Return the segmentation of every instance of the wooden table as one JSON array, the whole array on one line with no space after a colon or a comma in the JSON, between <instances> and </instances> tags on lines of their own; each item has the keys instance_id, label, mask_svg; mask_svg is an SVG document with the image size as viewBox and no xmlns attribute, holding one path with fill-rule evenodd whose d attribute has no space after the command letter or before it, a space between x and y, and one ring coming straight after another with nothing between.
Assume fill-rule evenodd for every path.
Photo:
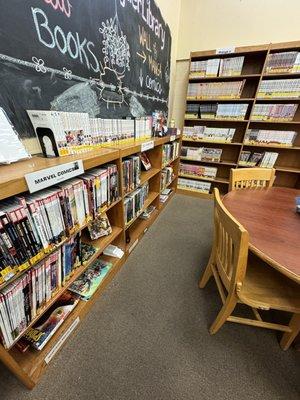
<instances>
[{"instance_id":1,"label":"wooden table","mask_svg":"<svg viewBox=\"0 0 300 400\"><path fill-rule=\"evenodd\" d=\"M284 188L270 188L268 189L247 189L232 191L227 194L223 197L223 203L229 211L244 227L249 233L249 249L270 265L286 276L300 284L300 215L295 212L295 197L300 195L300 190ZM285 333L281 341L281 347L284 347L294 339L290 337L290 333ZM296 324L300 326L300 314L295 314L292 318L290 324Z\"/></svg>"}]
</instances>

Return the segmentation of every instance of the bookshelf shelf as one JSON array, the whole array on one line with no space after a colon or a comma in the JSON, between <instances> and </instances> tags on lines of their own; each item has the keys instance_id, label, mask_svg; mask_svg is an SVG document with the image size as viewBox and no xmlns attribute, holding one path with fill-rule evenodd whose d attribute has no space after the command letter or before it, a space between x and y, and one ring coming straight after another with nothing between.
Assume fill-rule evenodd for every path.
<instances>
[{"instance_id":1,"label":"bookshelf shelf","mask_svg":"<svg viewBox=\"0 0 300 400\"><path fill-rule=\"evenodd\" d=\"M197 162L202 163L213 164L217 164L229 166L236 166L236 163L232 161L222 161L224 160L218 161L211 161L199 160L186 157L181 156L180 159L183 160Z\"/></svg>"},{"instance_id":2,"label":"bookshelf shelf","mask_svg":"<svg viewBox=\"0 0 300 400\"><path fill-rule=\"evenodd\" d=\"M178 188L177 191L178 194L189 195L189 196L201 198L206 199L212 199L213 197L213 195L209 193L202 193L199 191L188 189L186 189Z\"/></svg>"},{"instance_id":3,"label":"bookshelf shelf","mask_svg":"<svg viewBox=\"0 0 300 400\"><path fill-rule=\"evenodd\" d=\"M210 149L214 145L222 149L221 163L200 161L181 156L182 161L211 165L215 165L218 169L218 174L226 179L230 168L246 167L237 163L243 151L247 151L246 155L250 153L256 157L266 152L270 153L264 160L270 160L278 154L274 167L278 172L275 185L294 188L300 188L300 178L294 178L300 172L300 158L298 152L300 148L300 100L294 86L289 90L286 83L280 90L290 97L279 96L275 89L272 94L279 97L263 97L259 94L259 87L262 81L268 81L265 91L269 94L267 90L272 86L272 80L279 80L300 79L297 61L294 69L295 73L282 72L278 73L270 73L267 64L270 54L295 51L300 52L300 41L295 42L275 43L265 45L238 47L232 54L218 54L213 50L194 52L190 53L191 72L188 81L192 86L188 89L187 94L210 94L211 87L214 93L231 94L226 91L230 82L234 82L229 88L234 95L240 94L240 98L224 99L218 97L205 99L194 96L187 96L186 100L187 108L183 125L189 128L196 126L214 127L218 128L235 129L233 143L221 143L208 140L191 140L183 138L185 146L199 146L200 142L203 146ZM294 139L293 146L284 146L276 143L272 144L246 143L245 136L248 129L272 131L295 131L298 136ZM277 106L291 104L298 105L292 121L273 120L258 121L251 118L255 106L263 105L269 103ZM238 105L242 102L248 103L248 109L245 115L245 119L238 119L195 118L193 114L197 115L197 103L199 103L198 116L203 112L208 116L215 113L215 103L232 103ZM202 74L218 74L226 68L235 68L238 63L240 67L240 75L232 76L196 76L198 70ZM240 80L245 80L244 88L238 94L235 87ZM233 58L244 56L242 67L239 59L233 62ZM181 193L193 193L189 190L179 189ZM216 181L212 183L212 187L223 184ZM279 107L272 111L275 116L281 108ZM209 86L202 86L210 82L217 82ZM273 61L276 65L272 68L279 68L277 61ZM212 59L221 59L219 63ZM203 103L213 103L206 105L204 109ZM218 92L220 87L226 89ZM203 85L197 88L197 83ZM276 59L282 60L282 57Z\"/></svg>"},{"instance_id":4,"label":"bookshelf shelf","mask_svg":"<svg viewBox=\"0 0 300 400\"><path fill-rule=\"evenodd\" d=\"M279 150L300 150L300 146L287 146L272 144L256 144L244 143L243 146L246 147L252 147L269 148L275 148Z\"/></svg>"},{"instance_id":5,"label":"bookshelf shelf","mask_svg":"<svg viewBox=\"0 0 300 400\"><path fill-rule=\"evenodd\" d=\"M204 118L185 118L185 121L204 122L203 123L207 122L224 123L230 123L228 124L235 123L246 123L250 122L248 120L240 119L222 119L210 118L212 119Z\"/></svg>"},{"instance_id":6,"label":"bookshelf shelf","mask_svg":"<svg viewBox=\"0 0 300 400\"><path fill-rule=\"evenodd\" d=\"M37 156L27 160L21 161L16 164L4 165L0 167L1 174L0 191L0 200L28 191L28 187L25 178L26 174L37 171L54 166L82 159L85 170L95 167L99 165L99 159L101 159L101 163L105 164L116 160L119 156L118 151L113 149L102 148L95 151L93 151L80 155L49 159Z\"/></svg>"},{"instance_id":7,"label":"bookshelf shelf","mask_svg":"<svg viewBox=\"0 0 300 400\"><path fill-rule=\"evenodd\" d=\"M203 77L189 76L189 81L193 82L197 81L195 82L218 81L231 81L245 79L259 79L261 75L259 74L249 74L247 75L225 76L209 77Z\"/></svg>"},{"instance_id":8,"label":"bookshelf shelf","mask_svg":"<svg viewBox=\"0 0 300 400\"><path fill-rule=\"evenodd\" d=\"M205 143L221 145L238 146L242 146L243 144L244 143L226 142L210 140L201 140L187 139L183 138L182 140L183 142L196 143Z\"/></svg>"},{"instance_id":9,"label":"bookshelf shelf","mask_svg":"<svg viewBox=\"0 0 300 400\"><path fill-rule=\"evenodd\" d=\"M51 298L43 307L38 314L27 326L22 335L35 325L41 316L54 305L59 298L70 286L99 256L112 263L112 267L94 295L88 302L80 301L46 345L40 352L31 348L21 354L14 342L8 351L0 342L0 360L22 381L25 386L31 389L37 384L47 368L47 357L53 352L59 351L64 341L64 337L79 317L80 322L87 313L92 310L92 306L108 284L124 263L128 257L130 244L142 237L176 192L179 163L179 156L170 161L167 165L171 164L175 175L169 185L173 190L167 202L162 206L159 201L160 185L163 166L162 163L163 145L174 143L174 135L144 141L140 141L116 146L112 148L107 147L78 156L73 156L49 159L37 157L11 165L0 167L1 178L0 189L0 199L5 199L11 196L21 194L28 191L24 174L57 165L81 159L83 160L85 171L109 163L115 163L119 174L119 184L120 198L100 211L106 212L112 227L112 233L97 240L90 240L87 230L88 222L63 241L53 248L53 252L61 247L71 237L81 232L82 242L91 244L98 249L87 262L75 269L63 286L53 293ZM141 171L141 185L149 181L149 194L139 215L150 205L154 205L156 209L148 220L143 220L137 216L131 223L125 226L124 209L125 194L122 186L123 178L122 163L124 157L141 153L144 142L152 142L149 150L145 150L152 165L150 171ZM103 256L103 251L109 244L113 244L124 250L125 254L122 259ZM1 290L32 268L32 267L17 274L9 281L0 286ZM129 233L131 237L131 243L126 245L126 237ZM181 136L176 136L175 141L181 143ZM52 252L45 255L42 261L52 254Z\"/></svg>"},{"instance_id":10,"label":"bookshelf shelf","mask_svg":"<svg viewBox=\"0 0 300 400\"><path fill-rule=\"evenodd\" d=\"M220 183L229 184L229 179L217 177L215 178L204 177L192 175L186 174L179 174L179 177L185 178L194 179L202 181L216 182Z\"/></svg>"},{"instance_id":11,"label":"bookshelf shelf","mask_svg":"<svg viewBox=\"0 0 300 400\"><path fill-rule=\"evenodd\" d=\"M198 103L203 102L207 102L211 103L216 102L224 103L228 102L230 103L243 102L251 102L255 100L254 98L218 98L214 97L210 98L200 99L196 97L187 97L187 102L194 102Z\"/></svg>"}]
</instances>

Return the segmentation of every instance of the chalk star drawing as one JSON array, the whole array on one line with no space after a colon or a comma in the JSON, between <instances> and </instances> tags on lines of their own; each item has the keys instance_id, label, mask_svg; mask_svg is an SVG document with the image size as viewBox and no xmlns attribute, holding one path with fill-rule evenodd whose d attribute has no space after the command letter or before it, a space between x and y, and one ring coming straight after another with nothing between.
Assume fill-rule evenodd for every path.
<instances>
[{"instance_id":1,"label":"chalk star drawing","mask_svg":"<svg viewBox=\"0 0 300 400\"><path fill-rule=\"evenodd\" d=\"M35 69L37 72L46 73L47 71L47 69L46 69L44 60L40 58L39 60L38 58L34 56L33 55L32 60L35 65Z\"/></svg>"}]
</instances>

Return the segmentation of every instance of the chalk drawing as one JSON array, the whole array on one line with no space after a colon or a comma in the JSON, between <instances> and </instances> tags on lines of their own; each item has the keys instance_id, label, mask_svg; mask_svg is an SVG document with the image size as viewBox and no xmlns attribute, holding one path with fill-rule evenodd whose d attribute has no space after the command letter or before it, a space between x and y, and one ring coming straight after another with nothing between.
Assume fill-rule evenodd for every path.
<instances>
[{"instance_id":1,"label":"chalk drawing","mask_svg":"<svg viewBox=\"0 0 300 400\"><path fill-rule=\"evenodd\" d=\"M35 65L35 69L37 72L46 73L47 71L47 69L46 69L44 60L40 58L39 60L38 58L34 56L33 55L32 60Z\"/></svg>"}]
</instances>

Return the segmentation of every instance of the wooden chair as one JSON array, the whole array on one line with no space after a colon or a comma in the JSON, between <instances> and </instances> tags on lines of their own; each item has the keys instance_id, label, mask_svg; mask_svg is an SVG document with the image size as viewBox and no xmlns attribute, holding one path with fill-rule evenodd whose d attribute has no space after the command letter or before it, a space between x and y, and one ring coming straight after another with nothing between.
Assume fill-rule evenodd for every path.
<instances>
[{"instance_id":1,"label":"wooden chair","mask_svg":"<svg viewBox=\"0 0 300 400\"><path fill-rule=\"evenodd\" d=\"M300 330L299 323L288 326L263 321L258 309L266 310L273 309L294 313L294 320L299 320L300 312L300 294L299 285L285 277L274 269L253 256L248 257L248 247L249 237L248 233L238 221L234 219L221 202L219 191L215 187L214 192L214 240L211 255L207 266L199 282L199 287L203 289L213 274L223 305L210 329L210 334L216 334L223 324L227 321L288 332L289 340L282 347L287 349ZM244 303L252 308L255 319L244 318L231 315L238 303Z\"/></svg>"},{"instance_id":2,"label":"wooden chair","mask_svg":"<svg viewBox=\"0 0 300 400\"><path fill-rule=\"evenodd\" d=\"M261 188L272 187L275 179L275 168L239 168L237 169L231 169L230 174L229 191L234 190L248 188Z\"/></svg>"}]
</instances>

